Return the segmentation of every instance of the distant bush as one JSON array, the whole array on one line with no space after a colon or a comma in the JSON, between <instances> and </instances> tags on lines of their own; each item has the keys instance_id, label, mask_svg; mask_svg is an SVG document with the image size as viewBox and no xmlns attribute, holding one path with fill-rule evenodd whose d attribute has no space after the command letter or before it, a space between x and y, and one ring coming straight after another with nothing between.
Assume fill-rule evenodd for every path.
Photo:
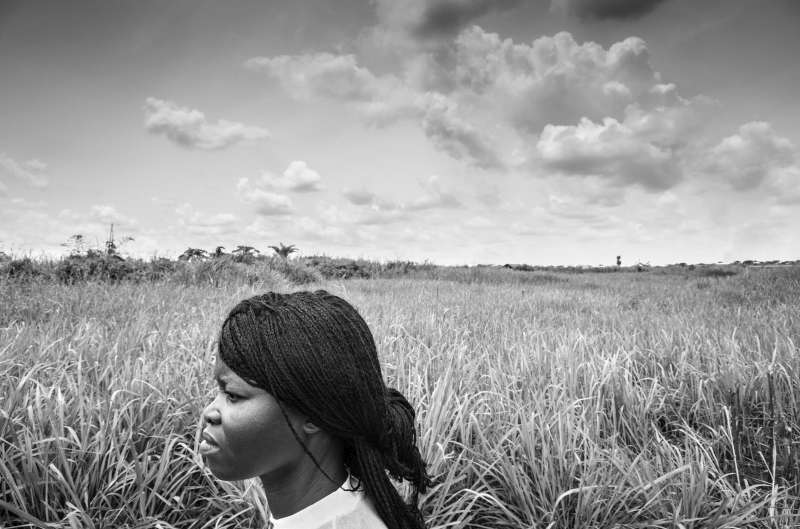
<instances>
[{"instance_id":1,"label":"distant bush","mask_svg":"<svg viewBox=\"0 0 800 529\"><path fill-rule=\"evenodd\" d=\"M324 279L323 274L318 269L309 266L303 261L287 259L282 257L272 257L265 263L271 268L282 274L289 282L300 285L322 282Z\"/></svg>"},{"instance_id":2,"label":"distant bush","mask_svg":"<svg viewBox=\"0 0 800 529\"><path fill-rule=\"evenodd\" d=\"M174 272L177 264L176 262L165 258L154 258L143 266L137 270L138 275L143 279L152 281L165 279Z\"/></svg>"},{"instance_id":3,"label":"distant bush","mask_svg":"<svg viewBox=\"0 0 800 529\"><path fill-rule=\"evenodd\" d=\"M81 281L93 280L110 281L119 281L136 278L137 268L135 264L115 255L94 254L86 255L71 255L59 261L55 268L56 278L63 283L70 284Z\"/></svg>"},{"instance_id":4,"label":"distant bush","mask_svg":"<svg viewBox=\"0 0 800 529\"><path fill-rule=\"evenodd\" d=\"M27 257L20 259L13 259L5 262L0 269L3 275L13 279L27 281L42 276L42 273L36 265L34 261Z\"/></svg>"},{"instance_id":5,"label":"distant bush","mask_svg":"<svg viewBox=\"0 0 800 529\"><path fill-rule=\"evenodd\" d=\"M342 258L334 258L323 256L312 256L304 259L303 261L307 266L315 268L325 279L375 278L380 270L380 266L376 263L363 260L358 260Z\"/></svg>"},{"instance_id":6,"label":"distant bush","mask_svg":"<svg viewBox=\"0 0 800 529\"><path fill-rule=\"evenodd\" d=\"M696 270L696 275L702 277L709 277L716 278L729 277L738 274L738 270L732 268L712 267L702 267Z\"/></svg>"}]
</instances>

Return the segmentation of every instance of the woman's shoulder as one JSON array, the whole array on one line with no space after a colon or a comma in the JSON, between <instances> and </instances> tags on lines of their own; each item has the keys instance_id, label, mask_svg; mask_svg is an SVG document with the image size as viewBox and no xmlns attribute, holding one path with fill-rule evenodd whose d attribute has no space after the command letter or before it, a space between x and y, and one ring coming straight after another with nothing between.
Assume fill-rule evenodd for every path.
<instances>
[{"instance_id":1,"label":"woman's shoulder","mask_svg":"<svg viewBox=\"0 0 800 529\"><path fill-rule=\"evenodd\" d=\"M360 497L353 510L349 515L343 516L341 522L337 522L337 525L332 526L331 529L388 529L386 525L380 517L371 499L364 492L358 492Z\"/></svg>"},{"instance_id":2,"label":"woman's shoulder","mask_svg":"<svg viewBox=\"0 0 800 529\"><path fill-rule=\"evenodd\" d=\"M350 478L338 489L318 502L299 512L288 517L277 519L271 518L266 529L388 529L386 525L381 519L371 499L358 484L355 479Z\"/></svg>"}]
</instances>

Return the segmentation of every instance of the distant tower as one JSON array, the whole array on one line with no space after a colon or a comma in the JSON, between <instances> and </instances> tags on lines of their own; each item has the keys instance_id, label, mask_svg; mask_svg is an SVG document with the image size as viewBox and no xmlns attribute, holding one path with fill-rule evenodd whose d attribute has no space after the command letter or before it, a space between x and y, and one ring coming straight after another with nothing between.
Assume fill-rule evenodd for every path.
<instances>
[{"instance_id":1,"label":"distant tower","mask_svg":"<svg viewBox=\"0 0 800 529\"><path fill-rule=\"evenodd\" d=\"M117 249L116 245L114 241L114 225L115 224L111 223L108 238L105 244L106 246L106 254L110 256L116 254L116 249Z\"/></svg>"},{"instance_id":2,"label":"distant tower","mask_svg":"<svg viewBox=\"0 0 800 529\"><path fill-rule=\"evenodd\" d=\"M617 267L621 266L621 256L619 255L617 256L616 257L616 265Z\"/></svg>"}]
</instances>

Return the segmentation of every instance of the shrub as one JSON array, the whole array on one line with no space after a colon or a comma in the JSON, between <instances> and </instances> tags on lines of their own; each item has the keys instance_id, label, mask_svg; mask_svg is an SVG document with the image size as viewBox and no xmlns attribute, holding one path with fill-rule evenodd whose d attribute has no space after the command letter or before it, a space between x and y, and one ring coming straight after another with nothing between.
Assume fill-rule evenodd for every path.
<instances>
[{"instance_id":1,"label":"shrub","mask_svg":"<svg viewBox=\"0 0 800 529\"><path fill-rule=\"evenodd\" d=\"M29 280L43 275L34 262L30 258L26 257L21 259L12 259L6 263L2 270L9 278L20 280Z\"/></svg>"},{"instance_id":2,"label":"shrub","mask_svg":"<svg viewBox=\"0 0 800 529\"><path fill-rule=\"evenodd\" d=\"M151 280L160 280L164 279L174 272L176 267L176 262L166 258L161 257L153 259L138 271L142 275L142 279Z\"/></svg>"},{"instance_id":3,"label":"shrub","mask_svg":"<svg viewBox=\"0 0 800 529\"><path fill-rule=\"evenodd\" d=\"M281 257L273 258L267 263L269 267L283 275L286 279L292 283L300 285L322 282L324 278L322 273L318 269L310 267L301 261L285 259Z\"/></svg>"},{"instance_id":4,"label":"shrub","mask_svg":"<svg viewBox=\"0 0 800 529\"><path fill-rule=\"evenodd\" d=\"M55 277L64 284L73 284L80 281L94 280L109 281L119 281L136 278L136 267L131 263L116 255L106 255L89 251L86 255L71 255L59 261L55 268Z\"/></svg>"},{"instance_id":5,"label":"shrub","mask_svg":"<svg viewBox=\"0 0 800 529\"><path fill-rule=\"evenodd\" d=\"M712 277L716 278L729 277L738 274L737 270L731 268L713 267L705 267L701 268L697 271L697 275L701 277Z\"/></svg>"},{"instance_id":6,"label":"shrub","mask_svg":"<svg viewBox=\"0 0 800 529\"><path fill-rule=\"evenodd\" d=\"M323 256L315 256L304 259L306 265L314 268L326 279L373 278L378 272L377 267L371 265L366 261L361 260L357 261L352 259L334 258Z\"/></svg>"}]
</instances>

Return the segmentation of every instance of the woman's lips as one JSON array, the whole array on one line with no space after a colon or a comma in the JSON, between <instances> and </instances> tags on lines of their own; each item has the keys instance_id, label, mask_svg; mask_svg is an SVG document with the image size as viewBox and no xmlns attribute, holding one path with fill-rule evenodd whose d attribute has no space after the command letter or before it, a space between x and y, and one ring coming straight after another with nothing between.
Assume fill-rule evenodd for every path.
<instances>
[{"instance_id":1,"label":"woman's lips","mask_svg":"<svg viewBox=\"0 0 800 529\"><path fill-rule=\"evenodd\" d=\"M213 437L205 431L203 431L199 448L200 454L205 455L215 452L219 450L219 446Z\"/></svg>"}]
</instances>

